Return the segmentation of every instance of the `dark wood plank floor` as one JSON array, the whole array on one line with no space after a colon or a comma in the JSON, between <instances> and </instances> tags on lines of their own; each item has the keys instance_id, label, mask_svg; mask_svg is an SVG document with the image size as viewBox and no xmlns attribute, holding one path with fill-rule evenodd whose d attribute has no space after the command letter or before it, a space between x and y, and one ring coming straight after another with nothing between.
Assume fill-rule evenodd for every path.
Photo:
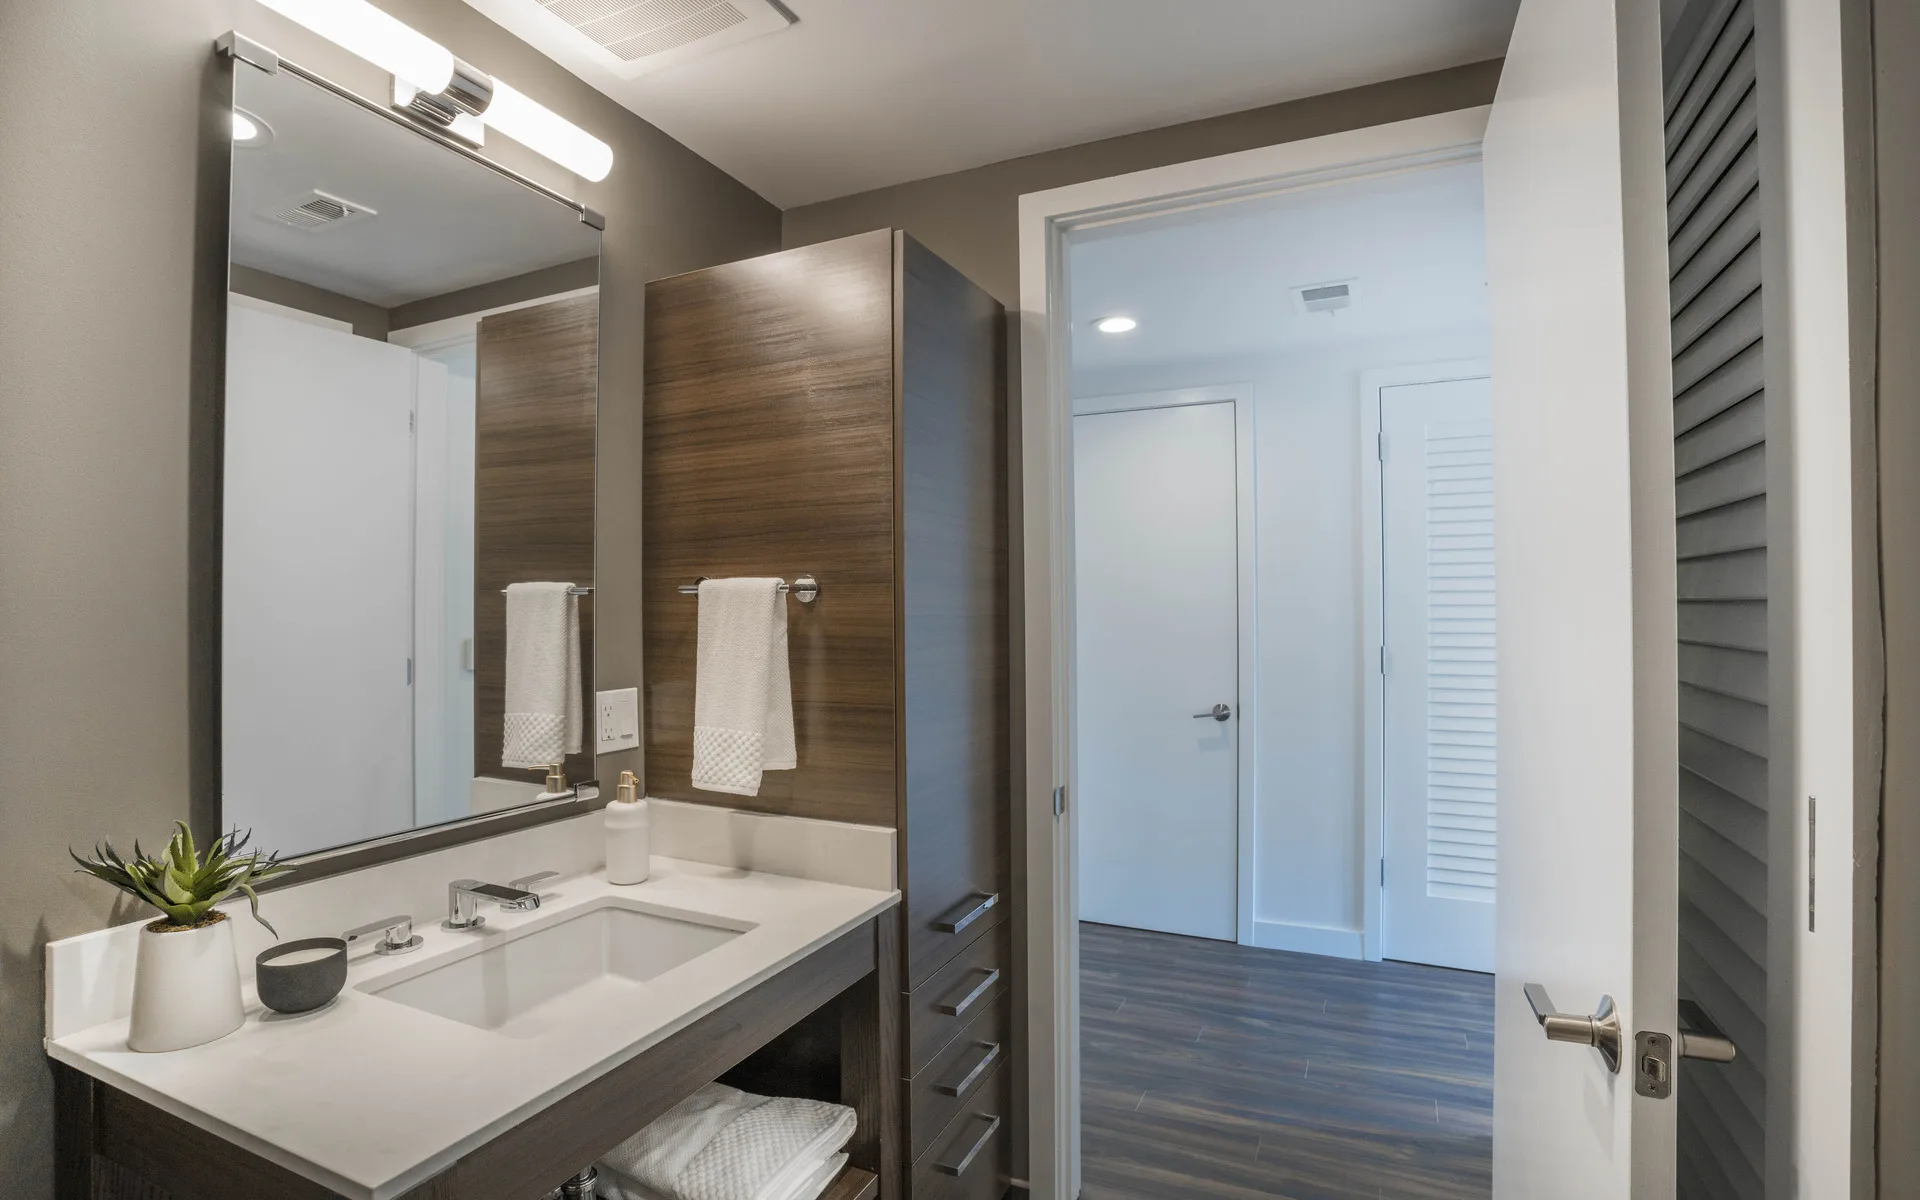
<instances>
[{"instance_id":1,"label":"dark wood plank floor","mask_svg":"<svg viewBox=\"0 0 1920 1200\"><path fill-rule=\"evenodd\" d=\"M1398 963L1371 963L1248 948L1226 943L1090 924L1082 927L1084 1200L1265 1200L1485 1200L1491 1189L1493 996L1490 976Z\"/></svg>"}]
</instances>

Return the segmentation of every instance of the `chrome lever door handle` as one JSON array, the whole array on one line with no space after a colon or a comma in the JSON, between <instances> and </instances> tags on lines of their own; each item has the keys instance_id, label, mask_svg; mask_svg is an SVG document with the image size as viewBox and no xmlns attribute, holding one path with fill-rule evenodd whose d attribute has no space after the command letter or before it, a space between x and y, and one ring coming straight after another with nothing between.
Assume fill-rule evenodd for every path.
<instances>
[{"instance_id":1,"label":"chrome lever door handle","mask_svg":"<svg viewBox=\"0 0 1920 1200\"><path fill-rule=\"evenodd\" d=\"M1680 1000L1678 1006L1679 1049L1681 1057L1721 1063L1733 1062L1737 1055L1737 1047L1712 1020L1698 1003L1690 1000Z\"/></svg>"},{"instance_id":2,"label":"chrome lever door handle","mask_svg":"<svg viewBox=\"0 0 1920 1200\"><path fill-rule=\"evenodd\" d=\"M1193 714L1193 719L1210 719L1220 722L1227 722L1232 716L1232 710L1230 706L1224 703L1217 703L1209 711Z\"/></svg>"},{"instance_id":3,"label":"chrome lever door handle","mask_svg":"<svg viewBox=\"0 0 1920 1200\"><path fill-rule=\"evenodd\" d=\"M1549 1040L1588 1045L1599 1051L1610 1072L1618 1074L1622 1056L1622 1029L1615 1001L1610 995L1603 995L1594 1014L1589 1017L1558 1012L1543 985L1529 983L1524 986L1524 993L1535 1016Z\"/></svg>"}]
</instances>

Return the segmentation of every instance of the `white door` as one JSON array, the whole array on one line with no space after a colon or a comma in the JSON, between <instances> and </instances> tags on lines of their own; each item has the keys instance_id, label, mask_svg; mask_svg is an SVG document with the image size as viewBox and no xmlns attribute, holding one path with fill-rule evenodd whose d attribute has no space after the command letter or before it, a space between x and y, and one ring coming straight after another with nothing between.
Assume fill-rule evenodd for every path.
<instances>
[{"instance_id":1,"label":"white door","mask_svg":"<svg viewBox=\"0 0 1920 1200\"><path fill-rule=\"evenodd\" d=\"M1080 914L1084 920L1232 941L1237 933L1238 536L1235 404L1231 401L1075 416L1074 435L1078 803L1080 827Z\"/></svg>"},{"instance_id":2,"label":"white door","mask_svg":"<svg viewBox=\"0 0 1920 1200\"><path fill-rule=\"evenodd\" d=\"M409 350L234 305L230 312L226 400L222 622L222 808L229 823L254 831L260 847L295 854L363 840L413 826L413 721L409 663L413 640L413 454L410 418L415 398L416 356Z\"/></svg>"},{"instance_id":3,"label":"white door","mask_svg":"<svg viewBox=\"0 0 1920 1200\"><path fill-rule=\"evenodd\" d=\"M1492 352L1500 719L1494 1166L1496 1200L1653 1200L1674 1195L1674 1103L1635 1093L1634 1031L1675 1031L1677 701L1674 534L1660 21L1658 0L1523 0L1484 141ZM1521 989L1542 984L1560 1011L1589 1014L1604 993L1618 1003L1627 1052L1616 1074L1593 1048L1547 1040Z\"/></svg>"},{"instance_id":4,"label":"white door","mask_svg":"<svg viewBox=\"0 0 1920 1200\"><path fill-rule=\"evenodd\" d=\"M1379 391L1382 439L1381 530L1384 636L1384 880L1381 944L1383 957L1485 972L1494 970L1497 739L1493 460L1489 381L1483 378L1384 387Z\"/></svg>"}]
</instances>

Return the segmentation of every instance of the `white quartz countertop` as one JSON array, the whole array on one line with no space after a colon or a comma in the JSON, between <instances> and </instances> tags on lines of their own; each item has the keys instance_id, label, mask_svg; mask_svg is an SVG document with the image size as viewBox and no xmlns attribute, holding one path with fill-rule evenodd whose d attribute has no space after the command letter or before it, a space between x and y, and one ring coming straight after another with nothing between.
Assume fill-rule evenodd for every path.
<instances>
[{"instance_id":1,"label":"white quartz countertop","mask_svg":"<svg viewBox=\"0 0 1920 1200\"><path fill-rule=\"evenodd\" d=\"M353 949L347 986L337 1001L315 1013L287 1016L261 1009L249 986L247 1019L239 1030L212 1043L166 1054L130 1052L125 1018L46 1040L50 1056L354 1200L388 1200L437 1175L460 1158L554 1102L650 1048L896 903L900 894L655 856L647 884L611 886L602 872L541 882L542 908L523 914L485 905L486 928L473 932L446 931L424 913L415 925L425 944L411 955L376 957L369 938ZM389 975L410 975L499 944L513 931L557 923L607 897L659 910L718 918L748 931L626 993L619 1003L584 1007L528 1036L511 1036L447 1019L362 990Z\"/></svg>"}]
</instances>

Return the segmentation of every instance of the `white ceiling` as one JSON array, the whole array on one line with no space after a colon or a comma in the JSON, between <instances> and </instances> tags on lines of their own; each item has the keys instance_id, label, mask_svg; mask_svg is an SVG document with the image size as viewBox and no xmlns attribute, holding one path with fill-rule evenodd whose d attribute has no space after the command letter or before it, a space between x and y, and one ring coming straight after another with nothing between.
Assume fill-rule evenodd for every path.
<instances>
[{"instance_id":1,"label":"white ceiling","mask_svg":"<svg viewBox=\"0 0 1920 1200\"><path fill-rule=\"evenodd\" d=\"M537 0L466 0L470 4L784 209L1019 156L1500 56L1504 51L1519 0L948 0L785 0L800 20L790 29L624 81L589 57Z\"/></svg>"},{"instance_id":2,"label":"white ceiling","mask_svg":"<svg viewBox=\"0 0 1920 1200\"><path fill-rule=\"evenodd\" d=\"M1068 250L1073 369L1075 373L1293 352L1310 347L1485 327L1487 319L1482 176L1478 162L1430 169L1207 209L1149 227L1121 225L1074 242ZM1293 288L1351 280L1354 306L1332 314L1304 312ZM1119 336L1100 333L1093 322L1114 315L1134 317L1139 328Z\"/></svg>"},{"instance_id":3,"label":"white ceiling","mask_svg":"<svg viewBox=\"0 0 1920 1200\"><path fill-rule=\"evenodd\" d=\"M264 145L234 147L230 234L232 261L386 308L598 255L598 234L580 222L577 212L395 123L282 71L272 76L248 70L236 72L236 104L269 125L273 139ZM296 229L265 215L297 201L314 188L371 208L377 214L314 231Z\"/></svg>"}]
</instances>

